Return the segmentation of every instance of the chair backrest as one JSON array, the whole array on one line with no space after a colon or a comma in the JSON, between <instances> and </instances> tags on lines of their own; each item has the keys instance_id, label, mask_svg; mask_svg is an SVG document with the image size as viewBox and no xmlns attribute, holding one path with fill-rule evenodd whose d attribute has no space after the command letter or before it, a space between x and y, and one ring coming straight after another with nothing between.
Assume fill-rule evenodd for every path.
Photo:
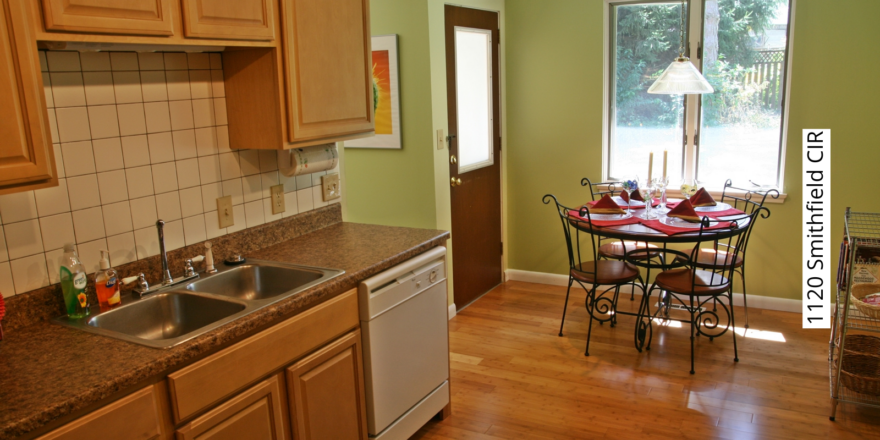
<instances>
[{"instance_id":1,"label":"chair backrest","mask_svg":"<svg viewBox=\"0 0 880 440\"><path fill-rule=\"evenodd\" d=\"M747 234L756 218L764 212L769 212L766 208L758 207L754 211L729 220L715 220L704 216L699 231L699 237L688 255L687 266L693 269L700 269L706 272L710 272L708 279L704 276L698 281L696 270L692 271L691 287L720 287L731 281L735 267L733 263L744 254L745 242L748 238ZM711 259L706 259L706 253L714 251L703 246L707 242L713 243L716 251L719 245L725 248L723 257ZM731 222L727 227L708 230L709 227L721 222ZM717 235L729 235L725 238L718 240ZM698 264L697 259L702 253L703 257Z\"/></svg>"},{"instance_id":2,"label":"chair backrest","mask_svg":"<svg viewBox=\"0 0 880 440\"><path fill-rule=\"evenodd\" d=\"M541 199L545 205L554 202L557 214L560 219L564 233L568 254L570 269L577 269L587 273L594 273L589 271L583 270L579 267L580 263L584 261L582 257L592 257L593 261L598 260L597 251L596 236L592 232L589 212L585 207L575 208L571 208L561 204L555 196L551 194L547 194ZM589 236L591 245L590 253L581 251L581 234ZM571 215L570 212L574 212L586 220Z\"/></svg>"},{"instance_id":3,"label":"chair backrest","mask_svg":"<svg viewBox=\"0 0 880 440\"><path fill-rule=\"evenodd\" d=\"M606 194L613 196L618 195L623 189L623 182L604 182L592 183L589 178L584 178L580 181L582 186L588 186L591 194L591 200L593 201L597 200L597 195L599 199Z\"/></svg>"},{"instance_id":4,"label":"chair backrest","mask_svg":"<svg viewBox=\"0 0 880 440\"><path fill-rule=\"evenodd\" d=\"M758 217L766 219L770 217L770 210L764 206L768 196L774 199L778 199L779 193L777 189L772 189L765 191L759 191L736 187L732 185L732 182L729 178L725 183L722 195L721 201L729 204L733 207L743 211L747 214L758 212L760 214L752 218L745 232L745 236L741 243L742 258L745 259L745 252ZM742 192L742 195L733 194L733 191Z\"/></svg>"}]
</instances>

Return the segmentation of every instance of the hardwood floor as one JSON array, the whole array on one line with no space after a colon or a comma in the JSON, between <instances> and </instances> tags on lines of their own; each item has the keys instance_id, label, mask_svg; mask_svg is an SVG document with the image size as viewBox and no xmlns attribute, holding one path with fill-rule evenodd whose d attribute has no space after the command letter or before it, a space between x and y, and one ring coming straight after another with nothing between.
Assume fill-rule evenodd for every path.
<instances>
[{"instance_id":1,"label":"hardwood floor","mask_svg":"<svg viewBox=\"0 0 880 440\"><path fill-rule=\"evenodd\" d=\"M560 439L564 438L653 439L752 439L855 439L880 438L880 410L840 403L836 422L829 421L830 408L827 355L829 333L825 330L802 330L800 314L750 309L750 328L763 332L747 338L737 335L740 362L733 363L733 343L730 332L711 341L704 337L696 338L696 375L689 375L689 326L655 328L652 351L639 354L633 346L633 317L622 315L616 328L594 324L589 358L584 356L587 319L583 290L573 288L563 337L557 336L566 288L518 282L505 282L450 320L452 416L441 422L431 420L412 439ZM621 294L620 310L636 309L639 297L632 302ZM737 317L742 317L742 308L736 308Z\"/></svg>"}]
</instances>

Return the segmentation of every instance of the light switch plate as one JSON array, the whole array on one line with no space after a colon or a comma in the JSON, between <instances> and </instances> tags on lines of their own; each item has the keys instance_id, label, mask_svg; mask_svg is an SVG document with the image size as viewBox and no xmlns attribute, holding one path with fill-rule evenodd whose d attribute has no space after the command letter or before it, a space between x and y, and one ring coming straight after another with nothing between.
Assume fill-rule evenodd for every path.
<instances>
[{"instance_id":1,"label":"light switch plate","mask_svg":"<svg viewBox=\"0 0 880 440\"><path fill-rule=\"evenodd\" d=\"M444 147L446 140L443 129L438 129L437 132L437 149L441 151Z\"/></svg>"},{"instance_id":2,"label":"light switch plate","mask_svg":"<svg viewBox=\"0 0 880 440\"><path fill-rule=\"evenodd\" d=\"M232 203L232 195L217 198L218 218L219 228L221 229L229 227L234 225L234 217Z\"/></svg>"},{"instance_id":3,"label":"light switch plate","mask_svg":"<svg viewBox=\"0 0 880 440\"><path fill-rule=\"evenodd\" d=\"M271 200L272 206L272 214L278 214L285 212L284 188L284 184L278 184L270 187Z\"/></svg>"},{"instance_id":4,"label":"light switch plate","mask_svg":"<svg viewBox=\"0 0 880 440\"><path fill-rule=\"evenodd\" d=\"M329 174L327 175L321 176L322 181L323 197L323 201L328 201L339 198L341 195L339 183L339 174Z\"/></svg>"}]
</instances>

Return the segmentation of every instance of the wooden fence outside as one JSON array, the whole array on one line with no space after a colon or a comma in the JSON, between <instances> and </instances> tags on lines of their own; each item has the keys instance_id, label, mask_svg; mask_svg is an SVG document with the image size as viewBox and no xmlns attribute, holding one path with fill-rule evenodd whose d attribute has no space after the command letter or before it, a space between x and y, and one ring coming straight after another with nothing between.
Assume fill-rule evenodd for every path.
<instances>
[{"instance_id":1,"label":"wooden fence outside","mask_svg":"<svg viewBox=\"0 0 880 440\"><path fill-rule=\"evenodd\" d=\"M768 86L761 92L760 97L765 107L779 109L782 95L784 52L783 50L773 50L771 51L760 51L755 54L755 61L753 65L754 72L746 74L744 80L746 85L754 83L759 84L767 82Z\"/></svg>"}]
</instances>

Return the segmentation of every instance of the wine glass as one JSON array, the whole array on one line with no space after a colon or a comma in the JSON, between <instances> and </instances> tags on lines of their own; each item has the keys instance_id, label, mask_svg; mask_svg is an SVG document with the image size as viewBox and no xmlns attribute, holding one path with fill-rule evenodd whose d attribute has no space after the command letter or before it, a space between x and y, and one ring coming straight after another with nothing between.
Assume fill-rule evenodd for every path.
<instances>
[{"instance_id":1,"label":"wine glass","mask_svg":"<svg viewBox=\"0 0 880 440\"><path fill-rule=\"evenodd\" d=\"M686 179L682 181L681 192L685 199L689 199L692 195L696 193L697 189L696 181Z\"/></svg>"},{"instance_id":2,"label":"wine glass","mask_svg":"<svg viewBox=\"0 0 880 440\"><path fill-rule=\"evenodd\" d=\"M661 213L665 213L667 207L667 203L666 190L669 184L669 177L659 177L654 179L654 183L657 190L660 193L659 198L659 206Z\"/></svg>"},{"instance_id":3,"label":"wine glass","mask_svg":"<svg viewBox=\"0 0 880 440\"><path fill-rule=\"evenodd\" d=\"M628 196L627 205L627 217L631 216L632 214L631 208L632 204L632 196L638 189L639 183L638 185L639 179L637 175L632 179L628 179L623 182L623 191L626 191Z\"/></svg>"},{"instance_id":4,"label":"wine glass","mask_svg":"<svg viewBox=\"0 0 880 440\"><path fill-rule=\"evenodd\" d=\"M647 180L641 183L640 184L638 190L645 203L645 212L639 217L645 219L656 219L657 217L652 214L652 208L653 196L656 190L656 179L652 180Z\"/></svg>"}]
</instances>

